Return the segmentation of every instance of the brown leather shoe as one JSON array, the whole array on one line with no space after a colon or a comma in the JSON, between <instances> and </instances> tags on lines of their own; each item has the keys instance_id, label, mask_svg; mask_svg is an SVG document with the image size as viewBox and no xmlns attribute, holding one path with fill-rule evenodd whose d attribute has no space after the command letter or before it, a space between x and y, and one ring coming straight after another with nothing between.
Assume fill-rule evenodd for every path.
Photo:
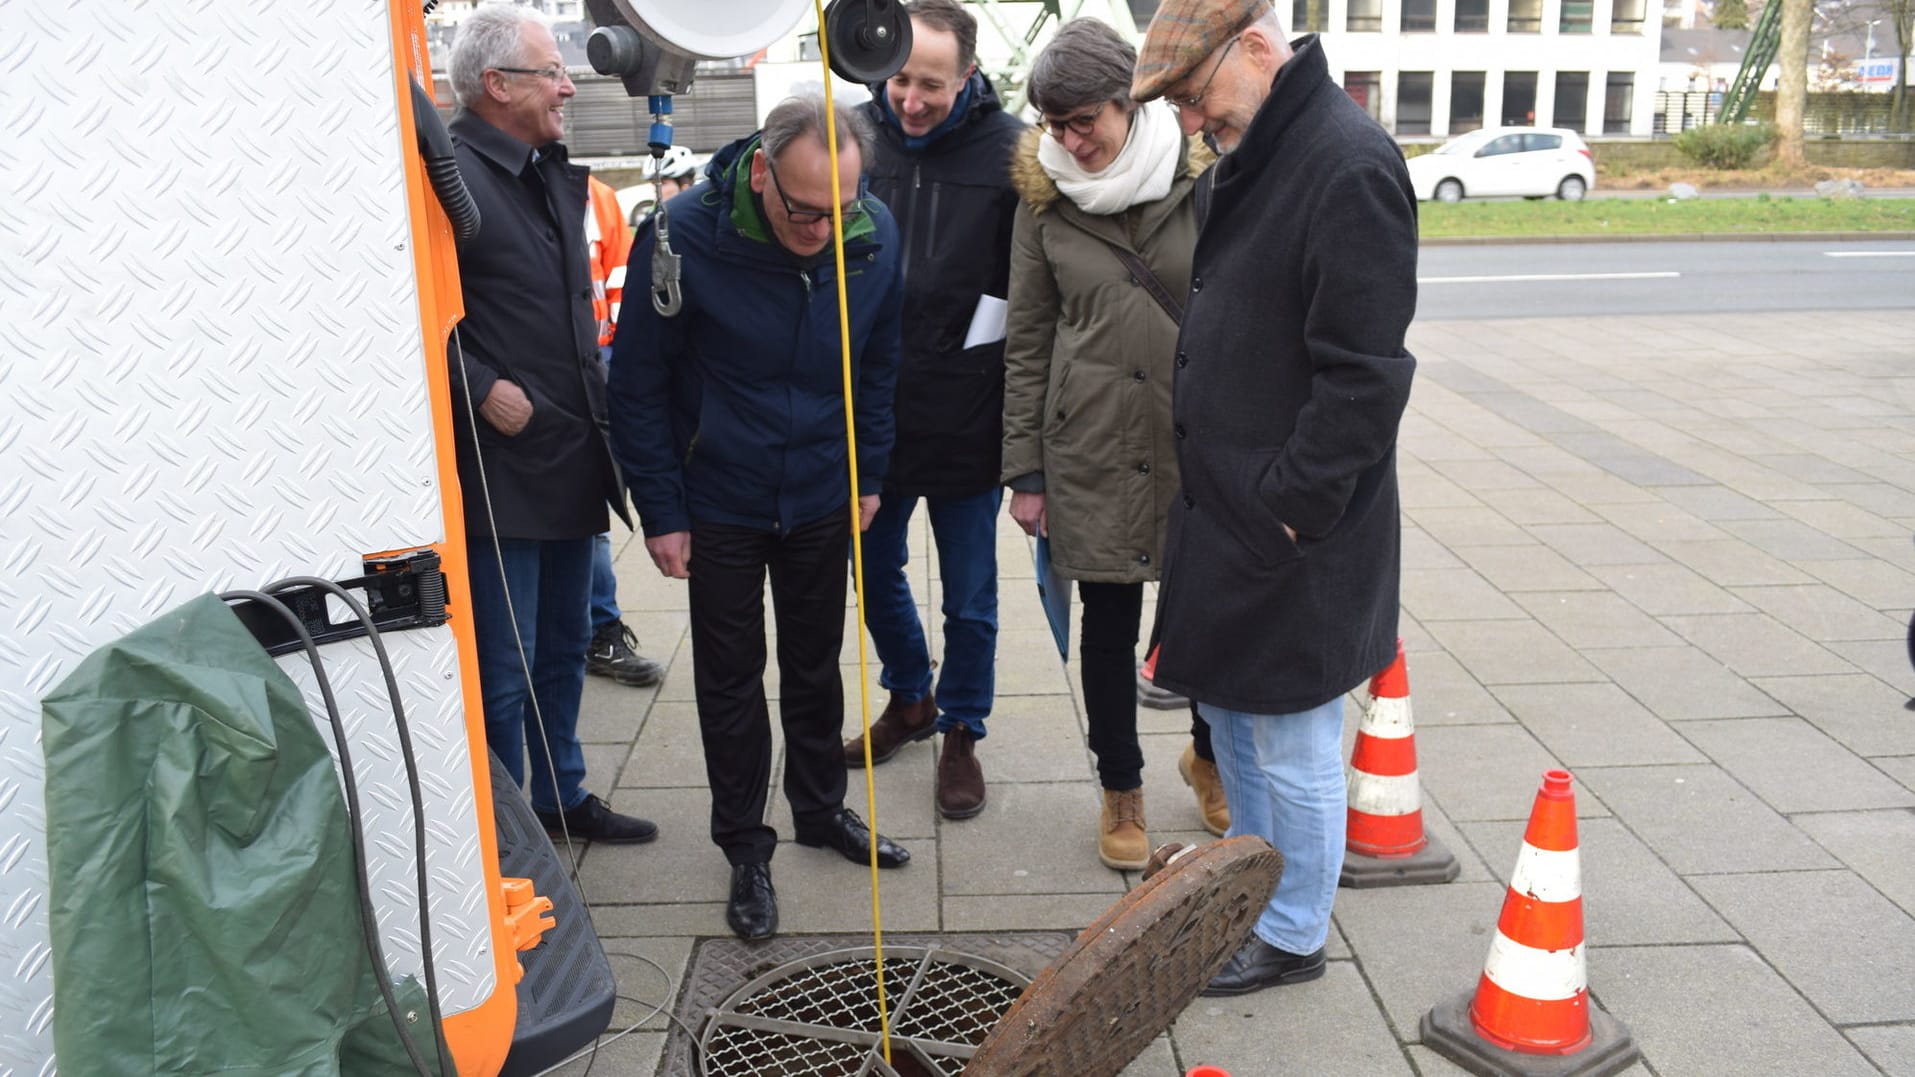
<instances>
[{"instance_id":1,"label":"brown leather shoe","mask_svg":"<svg viewBox=\"0 0 1915 1077\"><path fill-rule=\"evenodd\" d=\"M1150 850L1145 825L1142 788L1122 791L1104 790L1099 832L1099 858L1106 866L1123 871L1139 871L1147 866Z\"/></svg>"},{"instance_id":2,"label":"brown leather shoe","mask_svg":"<svg viewBox=\"0 0 1915 1077\"><path fill-rule=\"evenodd\" d=\"M1228 830L1230 817L1227 801L1215 763L1197 757L1194 743L1187 745L1179 760L1178 769L1184 781L1195 793L1205 829L1220 837Z\"/></svg>"},{"instance_id":3,"label":"brown leather shoe","mask_svg":"<svg viewBox=\"0 0 1915 1077\"><path fill-rule=\"evenodd\" d=\"M889 760L906 744L934 736L938 711L934 696L928 695L918 702L904 702L894 692L884 711L870 726L872 764L879 764ZM864 765L864 739L861 735L844 742L844 762L848 768L861 769Z\"/></svg>"},{"instance_id":4,"label":"brown leather shoe","mask_svg":"<svg viewBox=\"0 0 1915 1077\"><path fill-rule=\"evenodd\" d=\"M945 734L936 774L936 802L939 813L947 819L969 819L979 814L986 804L986 791L982 768L975 755L976 738L965 728L958 726Z\"/></svg>"}]
</instances>

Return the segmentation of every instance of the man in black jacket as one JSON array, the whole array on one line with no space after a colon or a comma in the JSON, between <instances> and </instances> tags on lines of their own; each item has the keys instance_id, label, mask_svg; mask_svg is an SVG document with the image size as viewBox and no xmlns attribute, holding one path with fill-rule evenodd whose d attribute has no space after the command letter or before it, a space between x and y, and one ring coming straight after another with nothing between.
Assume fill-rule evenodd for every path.
<instances>
[{"instance_id":1,"label":"man in black jacket","mask_svg":"<svg viewBox=\"0 0 1915 1077\"><path fill-rule=\"evenodd\" d=\"M563 143L562 107L575 92L551 32L529 8L485 7L462 23L451 61L451 82L461 110L450 125L462 174L482 216L483 230L458 251L466 314L457 339L452 377L458 466L466 512L471 596L488 742L516 780L525 785L528 741L532 806L551 834L608 842L646 842L657 836L654 823L618 813L584 789L585 761L576 730L590 633L588 599L593 539L608 528L608 502L623 515L624 496L604 433L605 399L584 236L588 170L569 165Z\"/></svg>"},{"instance_id":2,"label":"man in black jacket","mask_svg":"<svg viewBox=\"0 0 1915 1077\"><path fill-rule=\"evenodd\" d=\"M872 762L888 760L906 743L945 733L937 774L937 805L945 818L969 818L985 807L984 778L974 752L993 704L997 615L995 530L1003 492L998 484L1002 421L1004 328L1011 228L1016 204L1007 166L1023 124L1002 110L990 82L975 68L976 22L956 0L916 0L906 5L914 33L910 59L864 106L878 128L877 150L869 171L871 191L891 208L902 232L905 282L903 351L895 399L896 440L881 507L863 542L867 625L883 667L881 682L892 697L871 731ZM934 694L931 657L905 570L909 524L919 499L926 500L940 560L945 647ZM866 748L859 736L843 748L847 766L863 767Z\"/></svg>"},{"instance_id":3,"label":"man in black jacket","mask_svg":"<svg viewBox=\"0 0 1915 1077\"><path fill-rule=\"evenodd\" d=\"M1193 276L1175 358L1173 421L1183 494L1171 507L1158 614L1156 684L1193 698L1210 727L1234 834L1261 834L1283 853L1286 869L1251 938L1206 989L1206 994L1235 994L1318 978L1344 851L1347 804L1341 749L1343 695L1394 659L1401 538L1394 448L1415 365L1403 342L1415 306L1416 207L1396 144L1332 79L1316 36L1289 43L1267 0L1166 0L1147 32L1131 94L1140 101L1163 96L1179 109L1186 133L1202 130L1223 150L1193 261Z\"/></svg>"}]
</instances>

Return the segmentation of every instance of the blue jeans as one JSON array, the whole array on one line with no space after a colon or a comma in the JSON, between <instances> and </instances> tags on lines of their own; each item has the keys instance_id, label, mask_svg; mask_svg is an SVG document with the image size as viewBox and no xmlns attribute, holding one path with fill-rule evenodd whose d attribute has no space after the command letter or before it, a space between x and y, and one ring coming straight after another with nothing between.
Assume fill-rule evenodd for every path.
<instances>
[{"instance_id":1,"label":"blue jeans","mask_svg":"<svg viewBox=\"0 0 1915 1077\"><path fill-rule=\"evenodd\" d=\"M593 539L551 541L500 539L497 554L488 536L474 536L468 550L474 625L488 744L518 784L526 785L526 744L532 744L530 785L533 808L548 812L576 807L586 800L584 755L576 732L591 628L587 614ZM540 743L538 718L542 716L545 736Z\"/></svg>"},{"instance_id":2,"label":"blue jeans","mask_svg":"<svg viewBox=\"0 0 1915 1077\"><path fill-rule=\"evenodd\" d=\"M622 614L616 599L616 580L613 572L610 533L602 533L593 540L594 544L590 588L590 623L593 634L621 620Z\"/></svg>"},{"instance_id":3,"label":"blue jeans","mask_svg":"<svg viewBox=\"0 0 1915 1077\"><path fill-rule=\"evenodd\" d=\"M993 706L997 612L996 529L1003 490L997 488L969 497L925 497L940 561L945 641L943 660L935 694L940 711L936 728L943 733L962 726L980 740L986 735L985 721ZM862 538L866 595L865 623L883 666L880 684L906 702L920 701L933 690L931 659L906 572L908 527L919 499L886 492L870 528Z\"/></svg>"},{"instance_id":4,"label":"blue jeans","mask_svg":"<svg viewBox=\"0 0 1915 1077\"><path fill-rule=\"evenodd\" d=\"M1344 855L1347 819L1347 787L1341 754L1344 705L1342 696L1310 711L1279 715L1250 714L1199 703L1201 715L1209 725L1218 769L1230 811L1229 836L1252 834L1266 838L1284 857L1284 868L1277 889L1252 931L1271 946L1296 954L1310 954L1325 944Z\"/></svg>"}]
</instances>

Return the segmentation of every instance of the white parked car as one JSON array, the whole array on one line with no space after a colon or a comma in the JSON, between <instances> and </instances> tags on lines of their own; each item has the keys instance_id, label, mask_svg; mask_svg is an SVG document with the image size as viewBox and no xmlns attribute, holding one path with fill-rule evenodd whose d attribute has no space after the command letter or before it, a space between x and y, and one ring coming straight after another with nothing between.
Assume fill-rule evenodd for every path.
<instances>
[{"instance_id":1,"label":"white parked car","mask_svg":"<svg viewBox=\"0 0 1915 1077\"><path fill-rule=\"evenodd\" d=\"M1594 160L1586 144L1575 132L1561 128L1495 127L1470 132L1450 140L1432 152L1408 159L1407 166L1417 199L1456 202L1466 197L1519 196L1538 198L1552 195L1567 201L1580 201L1595 182Z\"/></svg>"}]
</instances>

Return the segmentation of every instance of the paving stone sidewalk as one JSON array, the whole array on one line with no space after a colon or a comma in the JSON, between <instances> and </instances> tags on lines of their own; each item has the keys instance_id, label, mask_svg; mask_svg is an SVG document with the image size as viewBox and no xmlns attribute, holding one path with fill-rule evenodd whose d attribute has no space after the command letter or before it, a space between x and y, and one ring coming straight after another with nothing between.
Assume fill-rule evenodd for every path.
<instances>
[{"instance_id":1,"label":"paving stone sidewalk","mask_svg":"<svg viewBox=\"0 0 1915 1077\"><path fill-rule=\"evenodd\" d=\"M1567 766L1577 777L1591 992L1636 1035L1644 1056L1632 1075L1915 1075L1915 711L1907 636L1915 588L1915 312L1433 322L1411 331L1420 367L1400 450L1404 507L1403 616L1427 824L1462 861L1462 877L1447 886L1341 892L1324 979L1232 1000L1199 999L1125 1077L1173 1077L1202 1062L1239 1077L1462 1073L1418 1041L1422 1013L1476 983L1542 769ZM988 809L973 821L945 822L932 810L933 743L914 744L876 772L879 826L914 849L910 867L883 875L886 932L944 934L1082 928L1138 879L1100 866L1094 848L1098 798L1074 667L1059 662L1032 585L1029 543L1005 515L999 528L1001 617L997 708L979 752L991 786ZM591 678L582 722L592 787L663 827L655 845L587 850L581 877L622 986L615 1031L676 1000L697 939L721 935L728 868L707 837L708 800L694 714L684 586L659 579L639 542L619 554L620 596L645 653L671 662L660 689L629 689ZM868 932L867 871L786 840L773 863L787 934ZM1206 839L1174 764L1187 739L1187 715L1141 711L1152 841ZM658 1071L668 1023L658 1016L603 1046L589 1072L640 1077ZM936 558L921 555L909 569L921 604L937 608ZM846 638L848 725L857 725L856 642ZM789 813L774 789L773 824L789 839ZM863 811L863 776L853 771L849 802ZM873 718L886 700L869 666Z\"/></svg>"}]
</instances>

